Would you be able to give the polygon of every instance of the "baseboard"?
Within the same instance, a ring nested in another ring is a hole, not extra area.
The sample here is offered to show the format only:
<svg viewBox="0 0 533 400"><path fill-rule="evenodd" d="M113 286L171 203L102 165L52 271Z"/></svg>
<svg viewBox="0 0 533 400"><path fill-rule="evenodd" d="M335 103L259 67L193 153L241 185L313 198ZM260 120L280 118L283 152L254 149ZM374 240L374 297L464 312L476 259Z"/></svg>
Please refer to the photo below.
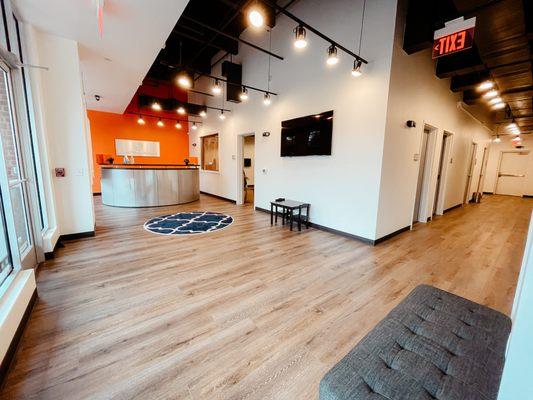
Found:
<svg viewBox="0 0 533 400"><path fill-rule="evenodd" d="M393 237L411 229L411 226L409 225L391 233L384 236L373 241L374 243L372 244L376 245L385 241L392 238Z"/></svg>
<svg viewBox="0 0 533 400"><path fill-rule="evenodd" d="M316 229L331 233L351 239L356 240L362 242L366 244L374 245L375 241L370 239L359 236L342 231L311 222L310 221L309 226ZM255 207L255 210L269 214L270 214L270 210L265 209L260 207Z"/></svg>
<svg viewBox="0 0 533 400"><path fill-rule="evenodd" d="M11 364L14 358L25 328L27 324L34 306L36 302L37 298L37 289L35 289L29 302L26 308L22 318L18 326L14 336L3 359L0 364L0 388L1 388L7 376L8 371Z"/></svg>
<svg viewBox="0 0 533 400"><path fill-rule="evenodd" d="M222 200L230 202L234 204L236 204L236 201L231 199L216 195L202 191L200 191L200 193L205 195L209 196Z"/></svg>
<svg viewBox="0 0 533 400"><path fill-rule="evenodd" d="M495 193L493 192L484 191L483 194L489 195L493 195Z"/></svg>
<svg viewBox="0 0 533 400"><path fill-rule="evenodd" d="M91 237L95 237L95 231L86 231L88 232L84 232L76 233L72 234L60 235L58 242L63 241L73 240Z"/></svg>
<svg viewBox="0 0 533 400"><path fill-rule="evenodd" d="M526 198L533 198L533 195L524 195L521 197Z"/></svg>
<svg viewBox="0 0 533 400"><path fill-rule="evenodd" d="M101 196L101 192L95 192L94 191L93 196Z"/></svg>
<svg viewBox="0 0 533 400"><path fill-rule="evenodd" d="M458 204L454 206L448 208L443 211L443 214L448 212L454 209L458 208L462 206L462 204Z"/></svg>
<svg viewBox="0 0 533 400"><path fill-rule="evenodd" d="M56 243L52 252L44 252L45 260L50 260L55 258L55 253L58 248L64 247L60 240L62 238L58 238L57 242Z"/></svg>

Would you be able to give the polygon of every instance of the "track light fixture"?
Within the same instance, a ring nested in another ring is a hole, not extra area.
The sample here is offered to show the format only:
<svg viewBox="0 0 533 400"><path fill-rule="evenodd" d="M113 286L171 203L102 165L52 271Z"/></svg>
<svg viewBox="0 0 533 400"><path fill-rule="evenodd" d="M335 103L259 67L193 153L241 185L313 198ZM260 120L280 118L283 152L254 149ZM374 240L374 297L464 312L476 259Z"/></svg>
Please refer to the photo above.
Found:
<svg viewBox="0 0 533 400"><path fill-rule="evenodd" d="M138 117L137 122L140 125L145 125L146 122L145 121L142 116L143 115L139 115L139 119Z"/></svg>
<svg viewBox="0 0 533 400"><path fill-rule="evenodd" d="M195 121L194 123L193 121L193 124L191 128L194 130L197 130L198 128Z"/></svg>
<svg viewBox="0 0 533 400"><path fill-rule="evenodd" d="M477 89L479 90L477 91L483 91L491 89L494 87L494 82L490 81L485 81L480 84L479 85Z"/></svg>
<svg viewBox="0 0 533 400"><path fill-rule="evenodd" d="M221 110L221 114L219 116L220 120L224 120L226 119L226 115L225 115L223 110Z"/></svg>
<svg viewBox="0 0 533 400"><path fill-rule="evenodd" d="M269 93L265 93L264 95L263 104L267 106L269 106L271 103L271 97Z"/></svg>
<svg viewBox="0 0 533 400"><path fill-rule="evenodd" d="M498 96L499 97L495 97L489 100L489 104L492 105L494 104L503 102L502 98Z"/></svg>
<svg viewBox="0 0 533 400"><path fill-rule="evenodd" d="M178 121L175 125L176 130L177 129L181 129L182 127L181 123L179 122Z"/></svg>
<svg viewBox="0 0 533 400"><path fill-rule="evenodd" d="M337 64L339 60L338 57L337 50L336 46L332 44L328 49L328 53L327 64L329 65L333 65Z"/></svg>
<svg viewBox="0 0 533 400"><path fill-rule="evenodd" d="M239 97L242 101L244 101L248 100L249 96L248 97L248 92L246 88L246 87L243 86L240 94Z"/></svg>
<svg viewBox="0 0 533 400"><path fill-rule="evenodd" d="M212 88L212 92L216 95L219 95L222 91L222 89L220 84L218 80L219 79L215 79L215 80L214 84Z"/></svg>
<svg viewBox="0 0 533 400"><path fill-rule="evenodd" d="M158 128L159 127L163 127L164 125L164 123L160 118L157 123Z"/></svg>
<svg viewBox="0 0 533 400"><path fill-rule="evenodd" d="M294 29L295 37L294 46L299 49L303 49L307 46L306 33L304 26L300 25L299 25Z"/></svg>
<svg viewBox="0 0 533 400"><path fill-rule="evenodd" d="M205 110L201 110L199 114L200 117L205 118L207 117L207 114Z"/></svg>
<svg viewBox="0 0 533 400"><path fill-rule="evenodd" d="M501 141L500 137L498 136L500 135L496 135L496 138L493 139L493 142L496 143L500 143Z"/></svg>
<svg viewBox="0 0 533 400"><path fill-rule="evenodd" d="M501 102L499 103L497 103L493 105L492 106L493 109L498 110L505 108L505 103Z"/></svg>
<svg viewBox="0 0 533 400"><path fill-rule="evenodd" d="M156 111L161 111L162 109L161 104L155 101L154 101L151 106L152 109Z"/></svg>
<svg viewBox="0 0 533 400"><path fill-rule="evenodd" d="M185 89L188 89L192 87L192 81L188 74L184 71L182 72L180 72L177 77L177 82L179 86Z"/></svg>
<svg viewBox="0 0 533 400"><path fill-rule="evenodd" d="M362 71L361 66L362 68L362 62L357 60L354 60L354 65L352 70L351 73L353 77L359 77L362 75Z"/></svg>
<svg viewBox="0 0 533 400"><path fill-rule="evenodd" d="M183 115L187 112L186 111L184 107L183 106L179 106L181 107L178 107L177 112L178 114Z"/></svg>

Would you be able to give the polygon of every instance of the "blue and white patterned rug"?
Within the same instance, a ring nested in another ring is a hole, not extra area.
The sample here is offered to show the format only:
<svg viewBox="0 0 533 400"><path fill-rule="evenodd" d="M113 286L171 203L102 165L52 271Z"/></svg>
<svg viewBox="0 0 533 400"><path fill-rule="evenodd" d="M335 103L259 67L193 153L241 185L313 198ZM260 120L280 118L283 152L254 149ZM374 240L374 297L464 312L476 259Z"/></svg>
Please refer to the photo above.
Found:
<svg viewBox="0 0 533 400"><path fill-rule="evenodd" d="M213 212L193 211L195 212L182 212L170 215L165 215L153 218L148 221L144 224L144 229L153 233L164 235L176 235L199 234L215 231L225 228L233 223L233 218L229 215Z"/></svg>

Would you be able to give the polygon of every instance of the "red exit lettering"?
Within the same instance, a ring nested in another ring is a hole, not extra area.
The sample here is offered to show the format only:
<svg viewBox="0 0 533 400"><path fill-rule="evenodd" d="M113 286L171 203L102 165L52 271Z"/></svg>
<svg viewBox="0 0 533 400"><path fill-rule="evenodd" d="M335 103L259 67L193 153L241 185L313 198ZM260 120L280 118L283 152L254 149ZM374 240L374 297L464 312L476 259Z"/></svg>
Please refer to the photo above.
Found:
<svg viewBox="0 0 533 400"><path fill-rule="evenodd" d="M453 33L439 38L435 40L433 47L433 58L436 58L468 49L472 47L473 45L474 28L469 29Z"/></svg>

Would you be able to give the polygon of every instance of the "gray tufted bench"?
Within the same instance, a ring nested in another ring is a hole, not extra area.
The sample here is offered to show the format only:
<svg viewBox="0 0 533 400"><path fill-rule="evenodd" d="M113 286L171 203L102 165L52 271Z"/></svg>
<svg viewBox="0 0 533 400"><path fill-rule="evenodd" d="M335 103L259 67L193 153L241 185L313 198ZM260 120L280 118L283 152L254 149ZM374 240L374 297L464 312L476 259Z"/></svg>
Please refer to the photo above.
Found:
<svg viewBox="0 0 533 400"><path fill-rule="evenodd" d="M425 399L452 400L496 400L503 368L505 348L511 327L510 319L499 312L431 286L421 285L416 288L369 333L337 364L320 381L319 400L412 400Z"/></svg>

